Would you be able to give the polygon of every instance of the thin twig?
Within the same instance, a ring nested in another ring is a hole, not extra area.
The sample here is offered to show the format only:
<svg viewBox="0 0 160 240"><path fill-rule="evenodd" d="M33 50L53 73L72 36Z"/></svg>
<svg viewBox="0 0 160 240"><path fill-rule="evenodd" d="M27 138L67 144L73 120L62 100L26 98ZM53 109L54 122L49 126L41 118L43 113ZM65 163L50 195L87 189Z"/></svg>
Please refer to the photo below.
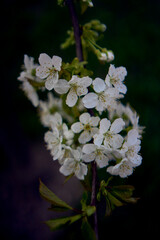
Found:
<svg viewBox="0 0 160 240"><path fill-rule="evenodd" d="M83 53L82 49L81 36L81 31L79 26L78 19L75 9L75 7L73 3L73 0L67 0L65 1L67 6L68 6L70 13L73 27L74 31L75 42L76 46L76 54L79 60L79 61L83 61Z"/></svg>
<svg viewBox="0 0 160 240"><path fill-rule="evenodd" d="M65 2L69 9L71 17L73 27L74 31L75 42L76 46L76 54L79 60L79 61L83 61L83 53L81 39L81 31L79 25L78 18L75 9L74 5L73 0L66 0ZM94 161L92 164L92 189L91 200L91 204L92 206L96 206L96 183L97 173L96 164ZM97 215L97 211L95 211L94 216L94 229L97 240L99 239L98 236L98 228ZM94 114L92 108L91 110L90 108L88 112L93 116Z"/></svg>
<svg viewBox="0 0 160 240"><path fill-rule="evenodd" d="M91 200L91 204L92 206L96 206L96 192L97 180L96 182L97 176L97 172L96 165L95 161L93 162L92 163L92 187ZM94 229L96 237L97 240L99 239L98 234L98 226L97 215L97 211L95 211L94 216Z"/></svg>

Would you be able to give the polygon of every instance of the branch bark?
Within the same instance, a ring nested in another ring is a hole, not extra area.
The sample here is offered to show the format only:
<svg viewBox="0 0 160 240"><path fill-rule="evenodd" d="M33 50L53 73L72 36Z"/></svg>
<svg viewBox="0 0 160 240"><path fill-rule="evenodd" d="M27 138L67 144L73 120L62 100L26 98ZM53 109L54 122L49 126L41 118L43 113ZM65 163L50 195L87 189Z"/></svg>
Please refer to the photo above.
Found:
<svg viewBox="0 0 160 240"><path fill-rule="evenodd" d="M79 61L83 61L83 53L81 39L81 32L79 24L77 15L75 10L75 6L74 5L73 0L66 0L65 2L69 9L69 10L71 17L74 33L76 48L76 54L79 60ZM92 206L96 206L96 182L97 174L96 163L94 162L92 162L92 189L91 200L91 204ZM97 211L95 211L94 216L94 229L97 240L99 239L98 234L98 226L97 215ZM91 114L92 117L94 115L92 110L90 108L88 112Z"/></svg>
<svg viewBox="0 0 160 240"><path fill-rule="evenodd" d="M81 31L79 25L78 18L76 13L75 8L73 1L74 0L67 0L65 1L67 6L68 6L72 22L74 33L76 48L76 54L79 60L79 61L83 61L83 53L82 49L81 36Z"/></svg>

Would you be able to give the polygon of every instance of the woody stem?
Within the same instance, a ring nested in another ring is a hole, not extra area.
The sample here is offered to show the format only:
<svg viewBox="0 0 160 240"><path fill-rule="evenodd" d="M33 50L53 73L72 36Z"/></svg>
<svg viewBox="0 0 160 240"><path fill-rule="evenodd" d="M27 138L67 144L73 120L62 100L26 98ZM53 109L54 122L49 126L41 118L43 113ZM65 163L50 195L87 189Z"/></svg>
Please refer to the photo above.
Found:
<svg viewBox="0 0 160 240"><path fill-rule="evenodd" d="M69 9L69 10L71 17L74 33L75 42L76 48L76 54L79 61L83 61L83 52L82 48L81 35L82 33L79 25L78 18L76 13L75 8L73 1L74 0L66 0L65 2ZM96 183L97 173L96 164L94 161L92 164L92 189L91 200L91 204L92 206L96 206ZM98 236L98 226L97 215L97 211L95 211L94 216L94 229L96 237L97 240L99 239ZM92 117L94 115L92 110L91 109L87 112L89 112Z"/></svg>

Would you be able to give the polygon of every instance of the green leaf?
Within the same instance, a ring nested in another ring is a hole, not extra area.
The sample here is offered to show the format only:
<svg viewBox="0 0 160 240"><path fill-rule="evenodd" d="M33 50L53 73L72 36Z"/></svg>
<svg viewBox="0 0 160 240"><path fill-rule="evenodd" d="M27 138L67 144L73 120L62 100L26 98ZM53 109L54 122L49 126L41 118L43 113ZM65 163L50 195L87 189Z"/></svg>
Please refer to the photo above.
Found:
<svg viewBox="0 0 160 240"><path fill-rule="evenodd" d="M58 197L50 190L45 186L45 183L44 185L40 179L39 191L42 197L46 200L52 204L51 207L52 210L59 211L72 210L73 210L73 208L67 204L67 203L63 201Z"/></svg>
<svg viewBox="0 0 160 240"><path fill-rule="evenodd" d="M109 191L107 195L112 205L114 205L118 207L123 206L123 203L110 193L109 194Z"/></svg>
<svg viewBox="0 0 160 240"><path fill-rule="evenodd" d="M88 3L82 2L81 3L81 14L85 14L83 13L87 10L88 6Z"/></svg>
<svg viewBox="0 0 160 240"><path fill-rule="evenodd" d="M88 217L95 213L96 209L96 207L94 206L87 206L85 211Z"/></svg>
<svg viewBox="0 0 160 240"><path fill-rule="evenodd" d="M132 203L136 203L138 199L139 198L136 198L132 197L134 189L135 189L134 186L128 185L121 185L119 186L114 186L112 189L112 194L114 194L114 196L118 196L117 197L125 202Z"/></svg>
<svg viewBox="0 0 160 240"><path fill-rule="evenodd" d="M82 221L82 223L81 228L84 239L89 240L96 240L96 236L94 231L89 223L87 219L87 217L84 217Z"/></svg>
<svg viewBox="0 0 160 240"><path fill-rule="evenodd" d="M109 199L107 197L106 200L106 210L105 214L106 216L110 216L112 212L112 207Z"/></svg>
<svg viewBox="0 0 160 240"><path fill-rule="evenodd" d="M60 229L77 221L82 218L82 214L78 214L78 215L67 217L60 218L51 220L49 220L45 222L50 229L54 231L55 230L56 230Z"/></svg>

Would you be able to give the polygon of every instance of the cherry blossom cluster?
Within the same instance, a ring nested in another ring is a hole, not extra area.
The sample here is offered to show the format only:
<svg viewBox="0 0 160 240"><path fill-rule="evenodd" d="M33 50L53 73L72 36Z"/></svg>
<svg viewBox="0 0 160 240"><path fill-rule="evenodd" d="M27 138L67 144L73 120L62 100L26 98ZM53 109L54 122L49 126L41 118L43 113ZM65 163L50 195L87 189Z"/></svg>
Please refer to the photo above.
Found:
<svg viewBox="0 0 160 240"><path fill-rule="evenodd" d="M59 78L62 71L62 59L57 56L50 57L43 52L39 57L39 64L34 64L34 60L26 55L24 57L24 63L23 70L18 78L22 83L21 87L34 106L38 108L41 122L48 130L45 134L44 138L47 148L50 152L54 160L58 160L60 165L60 172L66 176L75 175L78 179L83 180L87 174L90 162L95 161L98 168L105 168L108 173L112 175L116 175L124 178L132 174L135 168L141 164L142 158L139 152L141 147L141 142L143 127L139 126L139 118L136 113L129 105L125 106L119 101L127 93L127 88L124 82L127 72L125 67L116 67L110 63L108 72L104 80L98 77L93 79L89 76L81 76L72 74L71 79ZM39 98L38 92L48 90L47 100L43 100Z"/></svg>

